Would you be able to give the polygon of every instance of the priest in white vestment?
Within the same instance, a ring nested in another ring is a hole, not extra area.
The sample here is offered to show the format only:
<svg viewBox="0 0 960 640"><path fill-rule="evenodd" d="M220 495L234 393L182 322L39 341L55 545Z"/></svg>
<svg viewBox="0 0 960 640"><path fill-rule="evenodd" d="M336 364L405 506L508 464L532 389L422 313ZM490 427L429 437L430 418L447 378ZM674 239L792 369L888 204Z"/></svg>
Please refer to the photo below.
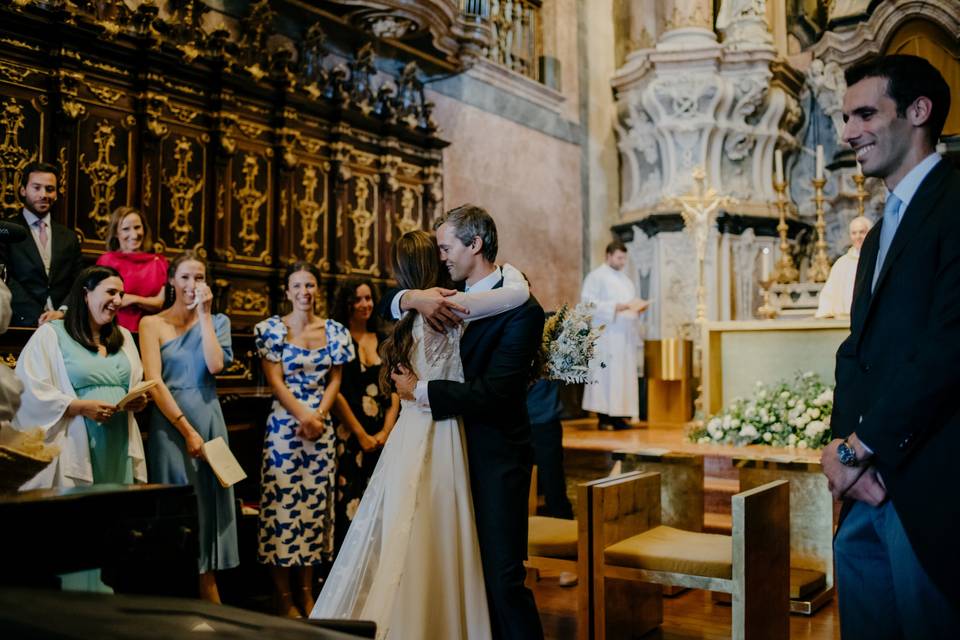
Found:
<svg viewBox="0 0 960 640"><path fill-rule="evenodd" d="M598 338L595 353L590 365L590 382L585 385L582 408L597 413L599 428L609 430L628 428L624 419L637 419L639 414L639 397L637 367L637 358L639 334L638 317L649 303L636 297L635 285L624 272L627 260L626 248L621 241L613 241L606 248L605 263L588 274L584 281L581 293L581 302L595 304L593 325L605 327Z"/></svg>
<svg viewBox="0 0 960 640"><path fill-rule="evenodd" d="M829 276L820 293L816 318L849 318L852 304L854 283L861 248L865 238L872 225L871 221L867 217L859 216L851 221L849 227L851 246L847 253L841 256L832 266Z"/></svg>

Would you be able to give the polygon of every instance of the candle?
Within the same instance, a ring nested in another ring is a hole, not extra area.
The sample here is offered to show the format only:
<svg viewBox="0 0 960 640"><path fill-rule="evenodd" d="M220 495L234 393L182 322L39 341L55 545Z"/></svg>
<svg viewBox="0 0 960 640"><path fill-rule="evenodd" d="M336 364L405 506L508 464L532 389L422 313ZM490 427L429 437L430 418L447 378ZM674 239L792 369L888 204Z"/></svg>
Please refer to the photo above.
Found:
<svg viewBox="0 0 960 640"><path fill-rule="evenodd" d="M772 254L769 247L763 247L761 253L761 281L764 282L769 281L772 268Z"/></svg>
<svg viewBox="0 0 960 640"><path fill-rule="evenodd" d="M775 153L775 167L776 181L781 184L784 183L783 162L782 150L776 148Z"/></svg>
<svg viewBox="0 0 960 640"><path fill-rule="evenodd" d="M822 145L817 145L816 150L816 179L821 180L824 178L824 153Z"/></svg>
<svg viewBox="0 0 960 640"><path fill-rule="evenodd" d="M856 162L857 170L857 175L862 176L863 176L862 166L859 161Z"/></svg>

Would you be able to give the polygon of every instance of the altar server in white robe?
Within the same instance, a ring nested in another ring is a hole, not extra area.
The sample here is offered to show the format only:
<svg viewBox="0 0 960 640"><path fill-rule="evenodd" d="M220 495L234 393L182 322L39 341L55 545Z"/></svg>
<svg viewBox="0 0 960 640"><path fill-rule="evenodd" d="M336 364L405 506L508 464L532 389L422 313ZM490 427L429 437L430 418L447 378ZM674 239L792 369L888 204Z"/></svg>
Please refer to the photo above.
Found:
<svg viewBox="0 0 960 640"><path fill-rule="evenodd" d="M849 232L851 243L850 249L835 262L831 269L829 276L820 293L816 318L848 318L850 314L856 273L861 247L868 232L872 228L872 223L867 217L859 216L850 221Z"/></svg>
<svg viewBox="0 0 960 640"><path fill-rule="evenodd" d="M593 320L594 326L603 326L590 367L590 383L585 385L582 408L597 413L599 428L609 430L628 428L623 418L637 419L639 412L639 397L637 367L638 339L638 315L648 307L648 302L638 298L633 283L624 271L627 261L626 247L621 241L613 241L606 248L605 263L588 274L584 281L581 293L581 302L595 304Z"/></svg>

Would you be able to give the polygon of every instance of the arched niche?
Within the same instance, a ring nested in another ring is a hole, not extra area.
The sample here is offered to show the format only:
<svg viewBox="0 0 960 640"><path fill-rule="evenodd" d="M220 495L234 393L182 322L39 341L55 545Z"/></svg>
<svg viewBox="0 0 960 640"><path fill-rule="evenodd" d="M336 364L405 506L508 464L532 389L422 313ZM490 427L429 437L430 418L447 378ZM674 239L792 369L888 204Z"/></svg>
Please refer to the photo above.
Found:
<svg viewBox="0 0 960 640"><path fill-rule="evenodd" d="M952 36L938 25L921 18L904 22L894 33L884 49L886 54L908 54L918 56L927 60L942 73L950 88L951 94L954 98L943 132L944 136L960 134L960 47L956 33Z"/></svg>
<svg viewBox="0 0 960 640"><path fill-rule="evenodd" d="M822 37L810 50L814 57L826 62L835 62L844 69L868 58L885 53L902 27L912 22L922 21L943 31L947 39L957 40L960 36L960 3L955 0L886 0L878 4L862 22L825 32Z"/></svg>

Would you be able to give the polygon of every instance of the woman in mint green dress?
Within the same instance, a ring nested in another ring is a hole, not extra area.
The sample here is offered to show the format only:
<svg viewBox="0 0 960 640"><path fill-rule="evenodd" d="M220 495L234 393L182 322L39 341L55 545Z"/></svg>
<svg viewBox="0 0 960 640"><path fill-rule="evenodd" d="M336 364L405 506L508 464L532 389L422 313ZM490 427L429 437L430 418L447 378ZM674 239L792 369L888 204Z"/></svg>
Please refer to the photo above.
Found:
<svg viewBox="0 0 960 640"><path fill-rule="evenodd" d="M39 327L21 352L16 369L25 389L13 425L23 429L42 428L48 443L59 447L60 455L21 489L68 487L96 483L129 483L147 481L142 441L132 413L145 407L147 399L144 395L121 412L116 405L143 376L142 365L131 333L117 324L116 317L124 291L122 279L114 269L107 267L89 267L80 273L67 299L68 309L65 317Z"/></svg>
<svg viewBox="0 0 960 640"><path fill-rule="evenodd" d="M118 273L110 267L90 267L80 273L67 299L68 309L65 318L52 321L38 328L21 353L16 371L24 386L21 406L13 420L14 427L24 429L39 427L45 432L45 440L59 448L61 452L50 465L21 489L64 487L92 484L128 484L146 481L146 470L140 433L132 414L146 406L147 398L143 395L120 411L117 404L142 377L143 371L131 333L117 324L116 317L124 293L123 282ZM102 583L99 569L61 575L62 589L108 592L112 591Z"/></svg>

